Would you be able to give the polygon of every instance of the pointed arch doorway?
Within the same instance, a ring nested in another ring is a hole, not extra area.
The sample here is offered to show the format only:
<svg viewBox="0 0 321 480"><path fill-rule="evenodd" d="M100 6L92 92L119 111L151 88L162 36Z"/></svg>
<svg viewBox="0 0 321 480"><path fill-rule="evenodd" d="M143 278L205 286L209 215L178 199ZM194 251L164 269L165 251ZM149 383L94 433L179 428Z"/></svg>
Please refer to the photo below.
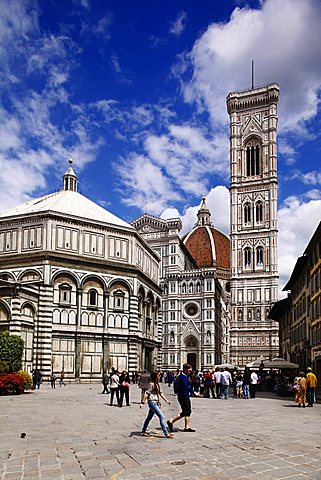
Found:
<svg viewBox="0 0 321 480"><path fill-rule="evenodd" d="M196 370L196 353L192 352L188 353L187 354L187 363L191 365L193 370Z"/></svg>
<svg viewBox="0 0 321 480"><path fill-rule="evenodd" d="M192 366L193 370L195 370L199 369L199 344L198 340L195 336L191 335L190 335L185 339L184 344L184 349L183 362L181 363L188 363Z"/></svg>

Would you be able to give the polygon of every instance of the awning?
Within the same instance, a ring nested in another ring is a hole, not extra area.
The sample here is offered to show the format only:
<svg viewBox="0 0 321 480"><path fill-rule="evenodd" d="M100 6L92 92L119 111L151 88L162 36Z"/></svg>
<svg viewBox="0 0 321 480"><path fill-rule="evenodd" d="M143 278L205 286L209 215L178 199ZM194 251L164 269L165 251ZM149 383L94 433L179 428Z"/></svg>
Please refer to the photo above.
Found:
<svg viewBox="0 0 321 480"><path fill-rule="evenodd" d="M298 369L299 365L288 361L282 358L277 358L279 357L274 358L271 360L264 357L259 357L259 358L252 362L246 365L247 367L252 368L258 368L262 367L266 369Z"/></svg>

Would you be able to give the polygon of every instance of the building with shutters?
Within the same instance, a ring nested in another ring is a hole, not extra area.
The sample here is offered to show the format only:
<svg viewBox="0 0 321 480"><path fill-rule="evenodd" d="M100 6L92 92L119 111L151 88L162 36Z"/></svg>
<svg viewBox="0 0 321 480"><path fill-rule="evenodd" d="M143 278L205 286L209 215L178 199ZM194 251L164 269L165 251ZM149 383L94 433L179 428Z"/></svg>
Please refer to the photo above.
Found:
<svg viewBox="0 0 321 480"><path fill-rule="evenodd" d="M77 178L70 162L69 168L63 177L63 189L59 191L8 210L0 214L0 330L8 330L13 334L21 335L25 342L24 368L30 372L37 367L46 375L64 370L67 378L86 380L92 378L100 378L104 368L128 369L132 371L156 368L160 345L161 319L161 291L159 287L159 258L132 226L88 199L77 191Z"/></svg>

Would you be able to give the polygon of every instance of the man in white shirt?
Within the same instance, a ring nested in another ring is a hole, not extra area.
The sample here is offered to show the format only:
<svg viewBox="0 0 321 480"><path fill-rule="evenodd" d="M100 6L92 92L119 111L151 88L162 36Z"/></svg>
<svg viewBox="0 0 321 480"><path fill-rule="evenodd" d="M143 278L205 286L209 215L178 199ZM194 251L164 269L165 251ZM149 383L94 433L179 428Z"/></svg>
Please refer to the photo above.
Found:
<svg viewBox="0 0 321 480"><path fill-rule="evenodd" d="M230 372L229 373L227 366L224 371L221 374L222 395L221 399L228 399L229 387L229 386L232 382L232 378Z"/></svg>
<svg viewBox="0 0 321 480"><path fill-rule="evenodd" d="M256 390L258 382L258 376L254 370L252 370L251 376L250 393L250 398L255 398L256 396Z"/></svg>
<svg viewBox="0 0 321 480"><path fill-rule="evenodd" d="M222 399L221 380L222 372L221 372L219 367L216 367L214 374L214 378L216 393L216 398Z"/></svg>

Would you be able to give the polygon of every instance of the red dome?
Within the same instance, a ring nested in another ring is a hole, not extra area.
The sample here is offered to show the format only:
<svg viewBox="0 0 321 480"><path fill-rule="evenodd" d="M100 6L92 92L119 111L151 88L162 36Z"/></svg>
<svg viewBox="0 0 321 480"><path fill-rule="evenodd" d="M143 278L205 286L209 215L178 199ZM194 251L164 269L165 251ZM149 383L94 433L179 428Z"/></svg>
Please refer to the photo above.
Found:
<svg viewBox="0 0 321 480"><path fill-rule="evenodd" d="M213 267L214 266L219 269L230 270L230 239L223 233L211 226L196 226L190 233L186 235L183 241L186 247L196 262L199 268Z"/></svg>

